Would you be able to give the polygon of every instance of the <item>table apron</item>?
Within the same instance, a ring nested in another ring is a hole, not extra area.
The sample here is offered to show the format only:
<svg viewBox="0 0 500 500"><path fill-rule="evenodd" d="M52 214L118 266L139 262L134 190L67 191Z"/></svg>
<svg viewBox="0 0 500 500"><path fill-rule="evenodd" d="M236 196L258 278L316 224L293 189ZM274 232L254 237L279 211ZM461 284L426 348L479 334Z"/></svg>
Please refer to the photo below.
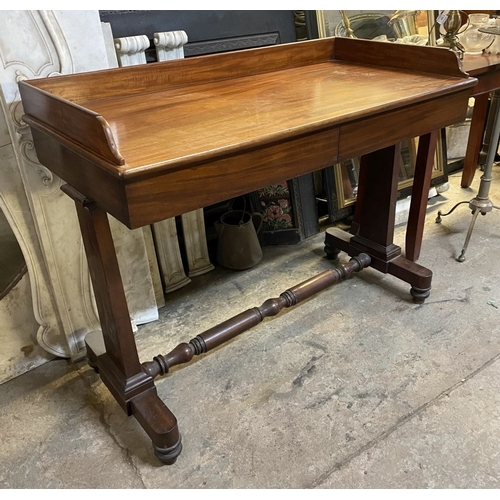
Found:
<svg viewBox="0 0 500 500"><path fill-rule="evenodd" d="M359 121L346 124L340 127L339 151L339 161L343 161L353 157L362 155L394 144L404 139L410 139L461 121L465 119L468 101L471 89L466 90L440 98L422 102L400 109L370 117Z"/></svg>
<svg viewBox="0 0 500 500"><path fill-rule="evenodd" d="M125 189L129 213L129 227L136 228L216 203L323 168L329 167L337 162L338 148L338 126L275 143L259 146L206 162L172 171L167 171L159 175L126 183Z"/></svg>

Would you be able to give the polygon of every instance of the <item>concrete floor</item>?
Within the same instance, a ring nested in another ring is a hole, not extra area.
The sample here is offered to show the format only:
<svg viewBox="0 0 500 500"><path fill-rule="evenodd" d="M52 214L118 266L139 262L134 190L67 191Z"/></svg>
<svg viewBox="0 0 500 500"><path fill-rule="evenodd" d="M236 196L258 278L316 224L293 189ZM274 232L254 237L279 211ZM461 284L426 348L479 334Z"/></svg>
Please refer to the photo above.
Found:
<svg viewBox="0 0 500 500"><path fill-rule="evenodd" d="M135 420L127 418L95 374L84 362L74 366L63 360L53 361L0 386L0 485L4 488L477 488L499 488L500 478L500 213L496 211L478 219L464 264L455 262L471 219L469 208L462 206L439 225L434 223L437 210L475 197L480 173L470 189L459 188L460 173L450 177L451 189L429 202L424 245L419 263L434 270L433 291L424 305L413 304L406 284L370 269L265 322L226 345L191 362L156 382L159 394L178 418L185 448L174 466L161 466L153 456L151 442ZM323 235L318 235L292 247L266 247L264 260L254 269L238 273L217 269L170 296L158 322L141 327L136 337L141 360L148 360L236 313L253 306L332 266L323 256ZM500 168L496 166L491 198L500 205ZM397 227L396 243L403 243L404 227Z"/></svg>

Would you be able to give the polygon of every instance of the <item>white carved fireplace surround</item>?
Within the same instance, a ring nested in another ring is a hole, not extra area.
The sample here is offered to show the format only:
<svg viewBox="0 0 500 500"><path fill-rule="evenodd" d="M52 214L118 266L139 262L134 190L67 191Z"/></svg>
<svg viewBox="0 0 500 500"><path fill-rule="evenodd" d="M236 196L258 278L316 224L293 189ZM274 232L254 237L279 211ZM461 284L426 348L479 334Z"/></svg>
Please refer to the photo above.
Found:
<svg viewBox="0 0 500 500"><path fill-rule="evenodd" d="M97 11L2 11L0 18L0 97L1 104L0 123L0 206L18 240L27 264L30 287L25 287L21 290L31 290L34 321L29 319L15 331L2 332L0 350L0 383L20 374L48 360L53 356L78 359L85 354L83 340L86 333L99 327L91 286L73 202L59 190L63 182L37 161L29 129L22 120L22 109L17 84L20 80L102 69L109 67L101 24ZM158 319L155 291L142 230L131 231L111 217L112 230L132 321L135 325ZM5 347L28 343L34 345L32 350L18 349L15 355ZM4 359L2 352L9 352L9 359Z"/></svg>

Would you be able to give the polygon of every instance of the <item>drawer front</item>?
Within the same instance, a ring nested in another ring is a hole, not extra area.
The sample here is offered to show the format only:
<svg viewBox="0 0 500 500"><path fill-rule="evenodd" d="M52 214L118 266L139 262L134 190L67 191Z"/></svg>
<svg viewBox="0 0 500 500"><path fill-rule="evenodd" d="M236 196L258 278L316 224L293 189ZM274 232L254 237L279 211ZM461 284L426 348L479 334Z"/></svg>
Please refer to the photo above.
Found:
<svg viewBox="0 0 500 500"><path fill-rule="evenodd" d="M424 134L464 120L466 114L468 101L470 94L470 88L458 93L412 105L396 110L387 112L341 126L339 144L339 161L363 155L394 144L402 140L419 136Z"/></svg>

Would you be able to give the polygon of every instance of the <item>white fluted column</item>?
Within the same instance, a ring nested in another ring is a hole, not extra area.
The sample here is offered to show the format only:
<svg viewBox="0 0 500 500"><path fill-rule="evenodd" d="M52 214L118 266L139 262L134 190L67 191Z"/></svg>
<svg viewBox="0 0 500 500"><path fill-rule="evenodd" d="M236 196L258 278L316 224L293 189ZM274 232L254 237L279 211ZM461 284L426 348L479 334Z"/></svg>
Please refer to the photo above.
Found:
<svg viewBox="0 0 500 500"><path fill-rule="evenodd" d="M168 32L160 32L154 33L154 43L156 47L157 61L164 61L184 58L184 51L183 46L187 43L188 39L187 35L185 31L170 31Z"/></svg>
<svg viewBox="0 0 500 500"><path fill-rule="evenodd" d="M208 249L207 244L203 210L199 209L182 215L181 218L185 243L186 254L188 265L188 275L192 277L206 273L214 269L209 259Z"/></svg>
<svg viewBox="0 0 500 500"><path fill-rule="evenodd" d="M139 35L137 36L123 37L114 39L116 53L120 67L123 67L146 63L145 51L150 47L150 41L146 35Z"/></svg>
<svg viewBox="0 0 500 500"><path fill-rule="evenodd" d="M188 284L191 280L186 276L179 248L175 218L171 218L152 225L155 239L158 258L164 286L164 292L169 293L182 287Z"/></svg>

